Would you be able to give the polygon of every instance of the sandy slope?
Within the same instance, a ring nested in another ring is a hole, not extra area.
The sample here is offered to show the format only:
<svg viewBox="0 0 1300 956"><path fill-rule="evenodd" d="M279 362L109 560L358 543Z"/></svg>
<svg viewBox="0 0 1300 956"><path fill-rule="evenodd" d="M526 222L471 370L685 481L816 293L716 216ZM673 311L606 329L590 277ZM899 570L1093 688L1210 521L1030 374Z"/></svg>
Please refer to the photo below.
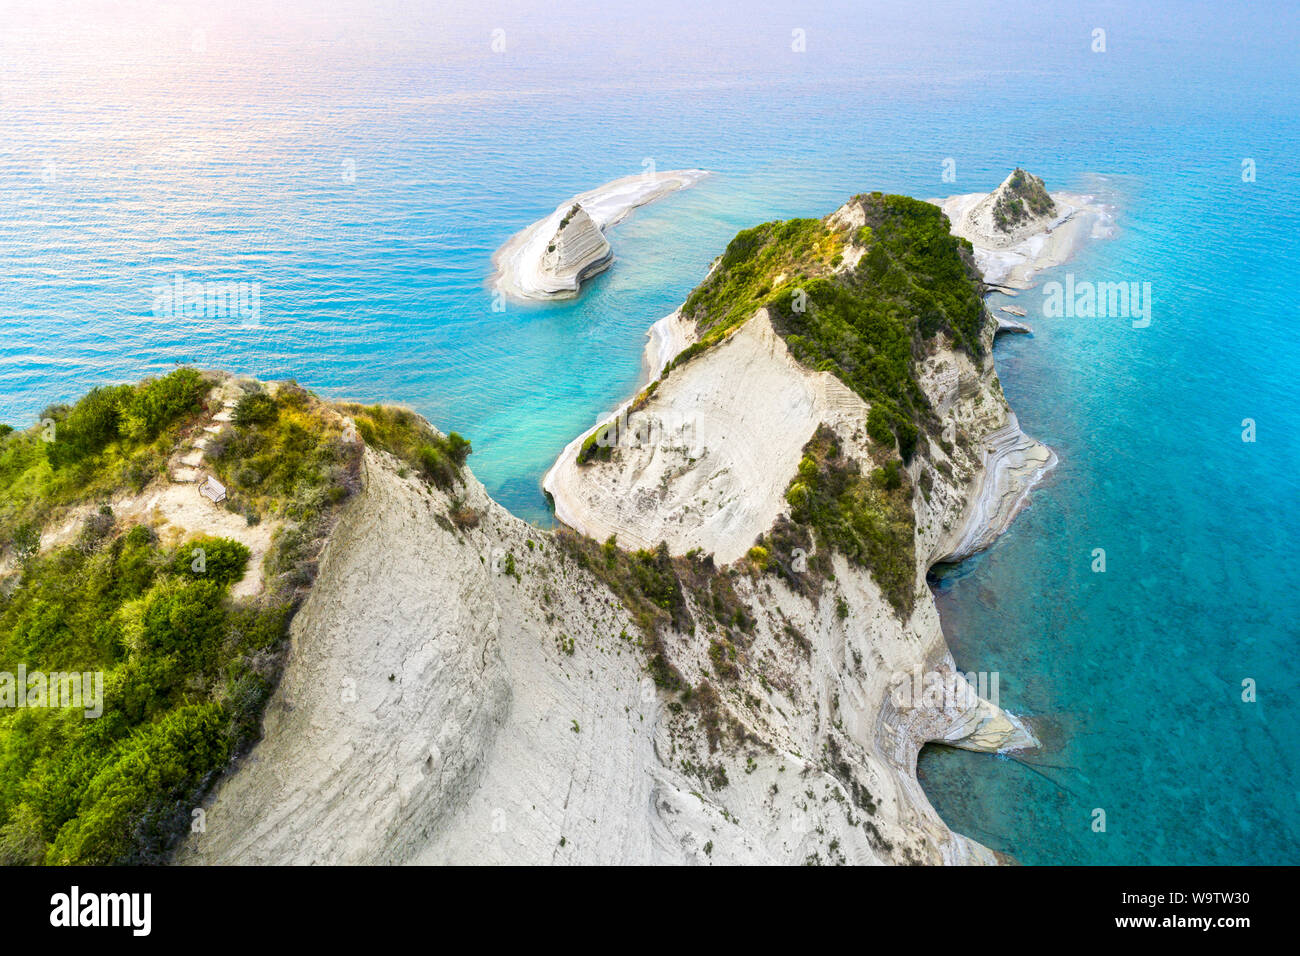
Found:
<svg viewBox="0 0 1300 956"><path fill-rule="evenodd" d="M634 428L647 429L648 441L618 447L616 463L579 466L575 460L585 434L574 438L544 479L543 486L554 498L557 519L599 541L615 534L625 547L652 547L662 540L678 555L699 546L725 565L742 556L785 508L784 491L819 421L843 421L852 429L865 421L867 405L831 374L810 372L793 359L763 310L712 352L671 372L647 406L633 417Z"/></svg>

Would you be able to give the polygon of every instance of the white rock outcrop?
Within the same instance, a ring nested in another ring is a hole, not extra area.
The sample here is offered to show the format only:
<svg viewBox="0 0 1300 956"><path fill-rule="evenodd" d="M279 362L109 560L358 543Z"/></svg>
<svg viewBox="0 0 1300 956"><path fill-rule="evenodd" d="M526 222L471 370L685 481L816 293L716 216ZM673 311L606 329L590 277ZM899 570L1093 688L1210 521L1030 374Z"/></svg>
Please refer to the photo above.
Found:
<svg viewBox="0 0 1300 956"><path fill-rule="evenodd" d="M495 270L491 285L514 299L543 300L576 296L583 280L608 268L614 259L604 232L626 218L632 210L699 182L709 173L694 169L644 173L621 178L583 193L558 206L554 212L513 235L493 256Z"/></svg>
<svg viewBox="0 0 1300 956"><path fill-rule="evenodd" d="M606 269L613 262L613 253L603 234L580 204L575 203L561 221L541 260L538 275L548 288L556 290L576 290L585 279Z"/></svg>
<svg viewBox="0 0 1300 956"><path fill-rule="evenodd" d="M965 214L966 224L988 244L1013 245L1032 235L1046 231L1059 214L1054 201L1047 195L1042 179L1017 168L993 191L972 206ZM1044 209L1036 212L1025 199L1026 195L1034 195L1044 202ZM1015 219L998 218L1008 211Z"/></svg>

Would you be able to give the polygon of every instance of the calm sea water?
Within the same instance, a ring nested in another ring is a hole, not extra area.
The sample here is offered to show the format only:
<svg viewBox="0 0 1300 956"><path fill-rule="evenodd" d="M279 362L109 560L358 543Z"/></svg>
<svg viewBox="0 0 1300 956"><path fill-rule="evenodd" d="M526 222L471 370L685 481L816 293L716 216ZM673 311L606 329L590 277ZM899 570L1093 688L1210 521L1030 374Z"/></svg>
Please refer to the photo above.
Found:
<svg viewBox="0 0 1300 956"><path fill-rule="evenodd" d="M0 66L0 420L25 424L49 403L184 362L300 381L330 396L404 402L474 441L473 469L499 500L529 520L549 521L538 481L564 443L637 385L645 328L677 305L737 229L768 219L827 213L854 192L879 189L929 197L991 188L1017 163L1043 175L1051 188L1092 190L1118 205L1120 234L1057 272L1084 281L1150 281L1155 315L1144 330L1123 319L1042 318L1038 293L1021 296L1037 335L998 343L1003 384L1026 429L1061 452L1062 465L1006 538L936 583L950 641L962 669L1000 672L1003 705L1033 718L1048 746L1022 761L928 749L920 763L926 790L951 826L1030 863L1300 862L1296 638L1300 577L1291 558L1300 529L1296 262L1300 251L1298 23L1288 3L1234 10L1182 2L1129 12L1118 5L838 4L813 13L796 4L736 5L708 13L678 2L537 10L508 4L276 4L274 11L189 4L43 4L5 9ZM641 169L648 158L660 169L695 166L717 172L701 186L639 211L613 233L618 263L576 302L491 310L490 254L511 234L577 192ZM180 276L190 281L256 283L259 322L156 315L153 289ZM1106 550L1106 573L1091 571L1094 548ZM1106 30L1106 52L1092 52L1094 29ZM1256 421L1256 442L1241 441L1245 418ZM1241 701L1244 679L1255 681L1257 700ZM940 179L950 157L957 182Z"/></svg>

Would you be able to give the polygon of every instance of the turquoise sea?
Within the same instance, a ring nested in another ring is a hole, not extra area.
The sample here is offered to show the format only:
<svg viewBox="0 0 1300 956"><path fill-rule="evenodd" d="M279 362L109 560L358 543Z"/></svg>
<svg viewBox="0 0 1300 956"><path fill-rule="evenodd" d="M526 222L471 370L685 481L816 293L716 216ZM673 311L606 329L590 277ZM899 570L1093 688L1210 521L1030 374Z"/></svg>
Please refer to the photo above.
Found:
<svg viewBox="0 0 1300 956"><path fill-rule="evenodd" d="M1001 704L1032 719L1047 747L1020 761L928 748L920 764L925 790L952 827L1028 863L1300 863L1299 573L1293 555L1300 532L1300 346L1296 263L1300 258L1300 17L1291 3L1047 3L695 4L293 3L266 4L49 3L8 10L0 39L0 420L20 425L97 383L138 378L186 362L299 381L331 396L404 402L474 441L473 469L498 499L524 518L549 521L539 478L564 444L637 386L645 328L680 302L738 229L769 219L826 214L853 193L878 189L926 197L989 190L1016 164L1042 175L1050 188L1093 192L1117 206L1118 237L1091 245L1055 277L1152 284L1153 321L1043 317L1037 291L1020 296L1036 335L999 340L996 355L1005 390L1027 431L1056 448L1062 463L1009 532L991 551L935 576L945 628L961 669L1000 672ZM491 310L490 255L507 237L576 193L642 169L647 158L659 169L703 167L717 174L697 187L639 211L611 234L618 262L575 302ZM152 289L176 278L258 284L259 322L155 316ZM1106 550L1106 572L1091 571L1095 548Z"/></svg>

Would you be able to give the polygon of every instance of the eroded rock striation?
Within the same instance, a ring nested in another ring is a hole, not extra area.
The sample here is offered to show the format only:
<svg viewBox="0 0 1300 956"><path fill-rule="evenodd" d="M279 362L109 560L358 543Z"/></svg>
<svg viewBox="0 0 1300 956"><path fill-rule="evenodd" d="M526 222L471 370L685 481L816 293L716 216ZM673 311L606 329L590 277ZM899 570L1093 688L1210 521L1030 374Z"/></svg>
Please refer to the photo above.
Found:
<svg viewBox="0 0 1300 956"><path fill-rule="evenodd" d="M558 289L576 289L583 280L607 268L613 261L612 251L603 234L580 204L575 203L560 222L542 258L539 274L551 287Z"/></svg>

